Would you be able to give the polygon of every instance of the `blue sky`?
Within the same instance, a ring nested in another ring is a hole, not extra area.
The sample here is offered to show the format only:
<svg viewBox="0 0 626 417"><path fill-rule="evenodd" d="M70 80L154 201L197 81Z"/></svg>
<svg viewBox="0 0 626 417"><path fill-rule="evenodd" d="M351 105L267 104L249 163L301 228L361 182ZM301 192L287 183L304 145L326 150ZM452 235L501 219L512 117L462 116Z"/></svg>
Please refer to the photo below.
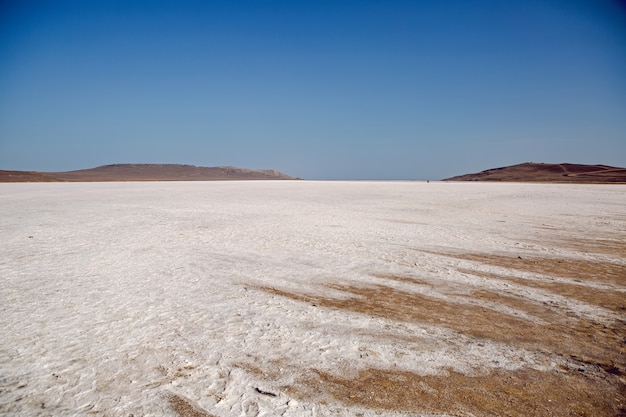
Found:
<svg viewBox="0 0 626 417"><path fill-rule="evenodd" d="M616 0L549 0L279 1L265 0L243 1L65 1L3 0L0 4L0 169L60 171L127 162L181 163L207 166L230 165L251 168L270 168L308 179L434 179L522 162L567 162L626 166L626 4Z"/></svg>

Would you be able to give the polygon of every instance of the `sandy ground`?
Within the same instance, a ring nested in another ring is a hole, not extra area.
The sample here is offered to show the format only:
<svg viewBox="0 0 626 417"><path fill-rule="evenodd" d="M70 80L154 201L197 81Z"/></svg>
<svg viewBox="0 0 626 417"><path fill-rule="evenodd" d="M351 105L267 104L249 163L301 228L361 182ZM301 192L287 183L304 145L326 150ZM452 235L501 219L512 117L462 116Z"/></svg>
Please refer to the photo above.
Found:
<svg viewBox="0 0 626 417"><path fill-rule="evenodd" d="M618 185L579 185L405 182L260 182L94 183L0 184L0 414L19 416L354 416L609 416L626 415L626 187Z"/></svg>

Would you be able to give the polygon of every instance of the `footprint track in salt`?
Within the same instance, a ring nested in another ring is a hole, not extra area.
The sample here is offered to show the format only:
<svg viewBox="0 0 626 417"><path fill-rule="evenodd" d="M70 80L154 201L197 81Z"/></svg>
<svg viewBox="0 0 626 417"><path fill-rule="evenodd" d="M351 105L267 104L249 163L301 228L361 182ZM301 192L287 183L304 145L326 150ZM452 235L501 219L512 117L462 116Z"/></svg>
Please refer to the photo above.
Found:
<svg viewBox="0 0 626 417"><path fill-rule="evenodd" d="M248 416L380 415L380 411L326 401L296 400L280 387L299 379L303 369L349 374L365 368L401 369L429 375L446 368L468 373L476 367L506 369L551 367L538 353L490 341L479 341L438 326L406 323L302 303L255 290L256 286L273 286L308 292L339 281L367 286L380 281L375 273L425 275L430 279L450 279L461 284L470 280L434 256L416 256L410 247L471 249L484 251L513 250L517 240L538 239L550 232L540 226L550 222L563 234L570 230L599 236L611 234L616 220L597 215L598 203L619 214L625 196L623 188L611 186L548 186L521 184L431 184L413 183L238 182L224 183L26 184L15 186L0 185L0 280L0 325L5 336L0 343L0 410L3 415L176 415L166 396L178 395L215 417ZM506 212L506 223L494 223L493 215ZM278 394L272 397L258 393L255 388ZM571 214L565 222L557 213ZM342 295L327 288L328 295Z"/></svg>

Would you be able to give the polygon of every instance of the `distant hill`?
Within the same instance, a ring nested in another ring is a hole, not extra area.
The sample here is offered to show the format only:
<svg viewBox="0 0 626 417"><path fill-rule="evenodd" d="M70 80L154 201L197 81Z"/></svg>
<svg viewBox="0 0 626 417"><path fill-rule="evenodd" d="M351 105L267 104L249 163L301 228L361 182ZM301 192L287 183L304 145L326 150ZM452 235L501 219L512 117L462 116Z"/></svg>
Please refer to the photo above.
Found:
<svg viewBox="0 0 626 417"><path fill-rule="evenodd" d="M190 165L170 164L112 164L89 169L61 172L6 171L0 169L0 182L94 182L117 181L208 181L241 180L291 180L296 179L278 171L272 170L252 170L226 166L218 167L202 167Z"/></svg>
<svg viewBox="0 0 626 417"><path fill-rule="evenodd" d="M512 182L544 182L567 183L626 183L626 168L621 168L602 165L589 165L562 163L563 164L533 163L529 162L505 167L490 169L481 172L457 176L450 178L444 179L444 181L489 181Z"/></svg>

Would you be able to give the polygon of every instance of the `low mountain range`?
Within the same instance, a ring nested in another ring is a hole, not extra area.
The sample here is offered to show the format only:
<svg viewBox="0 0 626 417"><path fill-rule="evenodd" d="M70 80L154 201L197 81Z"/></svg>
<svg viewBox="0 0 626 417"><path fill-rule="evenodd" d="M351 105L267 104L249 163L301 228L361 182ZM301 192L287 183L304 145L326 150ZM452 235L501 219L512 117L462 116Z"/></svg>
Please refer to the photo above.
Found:
<svg viewBox="0 0 626 417"><path fill-rule="evenodd" d="M461 175L445 179L444 181L484 181L507 182L541 182L564 183L626 183L626 168L622 168L603 165L590 165L563 163L557 164L528 162L520 164L504 167L490 169L476 173Z"/></svg>
<svg viewBox="0 0 626 417"><path fill-rule="evenodd" d="M293 180L298 179L275 170L253 170L228 166L210 167L176 164L112 164L89 169L59 172L16 171L0 170L0 182L96 182L119 181L216 181L239 180ZM603 165L590 165L563 163L557 164L528 162L515 165L490 169L476 173L466 174L445 179L442 181L481 181L504 182L541 182L564 183L626 183L626 168L622 168Z"/></svg>
<svg viewBox="0 0 626 417"><path fill-rule="evenodd" d="M203 181L236 180L292 180L297 179L278 171L272 170L253 170L227 166L213 167L206 167L176 164L112 164L89 169L61 172L12 171L0 170L0 182L95 182L118 181Z"/></svg>

